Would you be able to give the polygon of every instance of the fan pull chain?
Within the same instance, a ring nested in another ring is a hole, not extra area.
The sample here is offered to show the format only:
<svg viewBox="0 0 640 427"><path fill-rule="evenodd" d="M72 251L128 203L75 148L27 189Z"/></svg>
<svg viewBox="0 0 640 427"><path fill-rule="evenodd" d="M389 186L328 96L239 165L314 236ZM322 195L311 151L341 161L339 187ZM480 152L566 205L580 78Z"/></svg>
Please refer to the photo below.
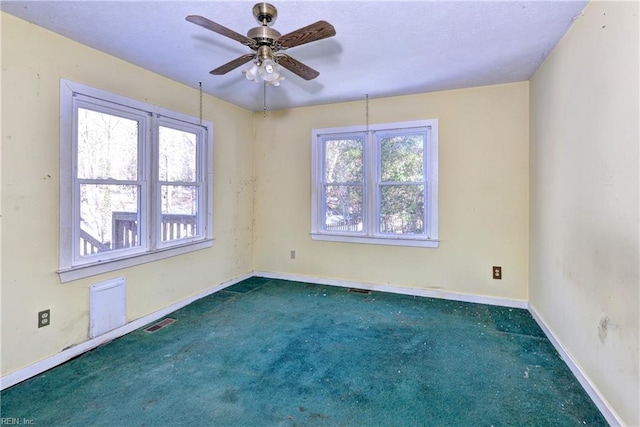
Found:
<svg viewBox="0 0 640 427"><path fill-rule="evenodd" d="M199 82L199 125L202 126L203 114L203 97L202 86L202 82Z"/></svg>
<svg viewBox="0 0 640 427"><path fill-rule="evenodd" d="M263 117L266 117L267 108L266 103L266 88L267 84L265 80L263 83Z"/></svg>

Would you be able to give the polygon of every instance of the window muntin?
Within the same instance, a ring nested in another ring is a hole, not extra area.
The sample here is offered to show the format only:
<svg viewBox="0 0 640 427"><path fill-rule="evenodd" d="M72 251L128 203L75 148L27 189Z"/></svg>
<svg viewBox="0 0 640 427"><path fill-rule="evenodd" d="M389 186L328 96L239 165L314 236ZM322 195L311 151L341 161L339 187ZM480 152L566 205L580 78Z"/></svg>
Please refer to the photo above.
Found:
<svg viewBox="0 0 640 427"><path fill-rule="evenodd" d="M312 237L317 240L325 240L417 246L437 247L437 120L417 121L362 127L319 129L313 131Z"/></svg>
<svg viewBox="0 0 640 427"><path fill-rule="evenodd" d="M211 246L212 236L212 123L61 79L60 264L60 274L62 282Z"/></svg>

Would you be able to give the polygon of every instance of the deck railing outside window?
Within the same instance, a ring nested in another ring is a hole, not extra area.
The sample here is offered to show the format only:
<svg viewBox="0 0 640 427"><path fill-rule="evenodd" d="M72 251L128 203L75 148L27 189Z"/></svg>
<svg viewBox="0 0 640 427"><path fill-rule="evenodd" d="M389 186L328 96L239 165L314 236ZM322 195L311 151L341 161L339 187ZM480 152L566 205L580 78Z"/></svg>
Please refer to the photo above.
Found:
<svg viewBox="0 0 640 427"><path fill-rule="evenodd" d="M138 245L138 228L137 214L134 212L113 212L112 219L112 241L103 243L81 228L80 234L81 244L80 248L82 256L118 249L133 247ZM161 235L162 241L169 241L196 235L197 233L196 227L197 219L196 215L172 214L163 214L161 218Z"/></svg>

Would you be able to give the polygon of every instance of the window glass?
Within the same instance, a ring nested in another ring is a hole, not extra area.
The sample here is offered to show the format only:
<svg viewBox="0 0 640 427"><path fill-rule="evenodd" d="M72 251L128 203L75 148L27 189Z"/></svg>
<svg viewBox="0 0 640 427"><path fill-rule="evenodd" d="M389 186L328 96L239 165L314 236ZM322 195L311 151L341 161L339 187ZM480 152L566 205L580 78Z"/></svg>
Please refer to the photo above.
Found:
<svg viewBox="0 0 640 427"><path fill-rule="evenodd" d="M83 257L114 250L139 246L140 242L138 226L139 222L139 191L137 185L80 184L80 256Z"/></svg>
<svg viewBox="0 0 640 427"><path fill-rule="evenodd" d="M386 185L381 186L380 209L379 232L384 233L409 234L424 234L424 185Z"/></svg>
<svg viewBox="0 0 640 427"><path fill-rule="evenodd" d="M324 142L324 179L325 229L335 231L362 231L363 213L363 174L364 138L358 138L342 137L340 138L327 138Z"/></svg>
<svg viewBox="0 0 640 427"><path fill-rule="evenodd" d="M159 126L159 179L162 181L185 182L194 182L196 179L196 144L197 138L196 134L163 126Z"/></svg>
<svg viewBox="0 0 640 427"><path fill-rule="evenodd" d="M77 162L78 178L91 179L104 179L137 180L138 142L138 121L102 112L93 111L83 108L78 108L77 150L78 156Z"/></svg>
<svg viewBox="0 0 640 427"><path fill-rule="evenodd" d="M401 133L393 135L387 135L383 133L379 139L380 147L380 174L381 178L379 199L380 213L377 230L381 233L404 234L424 234L425 197L424 172L424 144L425 138L423 133L419 134ZM415 183L419 185L400 185L400 183Z"/></svg>
<svg viewBox="0 0 640 427"><path fill-rule="evenodd" d="M326 213L325 218L325 229L335 231L361 231L363 223L363 185L326 185L325 188Z"/></svg>
<svg viewBox="0 0 640 427"><path fill-rule="evenodd" d="M329 183L345 183L362 181L363 177L363 140L361 139L330 139L325 141L325 181Z"/></svg>
<svg viewBox="0 0 640 427"><path fill-rule="evenodd" d="M198 234L197 219L197 187L191 186L161 185L161 213L162 211L161 225L162 229L161 236L162 241L169 241L194 236Z"/></svg>
<svg viewBox="0 0 640 427"><path fill-rule="evenodd" d="M422 181L424 174L423 166L424 164L424 135L398 135L396 136L388 136L382 137L380 142L381 168L381 181L409 182Z"/></svg>

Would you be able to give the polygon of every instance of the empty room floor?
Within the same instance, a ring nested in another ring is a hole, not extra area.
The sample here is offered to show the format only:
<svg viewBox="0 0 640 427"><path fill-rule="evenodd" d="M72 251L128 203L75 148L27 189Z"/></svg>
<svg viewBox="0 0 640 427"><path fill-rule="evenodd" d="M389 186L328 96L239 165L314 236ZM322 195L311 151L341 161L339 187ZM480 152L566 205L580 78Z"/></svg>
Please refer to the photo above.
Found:
<svg viewBox="0 0 640 427"><path fill-rule="evenodd" d="M357 293L344 288L254 277L195 302L167 316L177 321L152 333L140 329L0 393L2 416L37 425L147 426L182 425L247 426L291 426L314 425L341 426L537 426L608 425L527 310L377 292Z"/></svg>

